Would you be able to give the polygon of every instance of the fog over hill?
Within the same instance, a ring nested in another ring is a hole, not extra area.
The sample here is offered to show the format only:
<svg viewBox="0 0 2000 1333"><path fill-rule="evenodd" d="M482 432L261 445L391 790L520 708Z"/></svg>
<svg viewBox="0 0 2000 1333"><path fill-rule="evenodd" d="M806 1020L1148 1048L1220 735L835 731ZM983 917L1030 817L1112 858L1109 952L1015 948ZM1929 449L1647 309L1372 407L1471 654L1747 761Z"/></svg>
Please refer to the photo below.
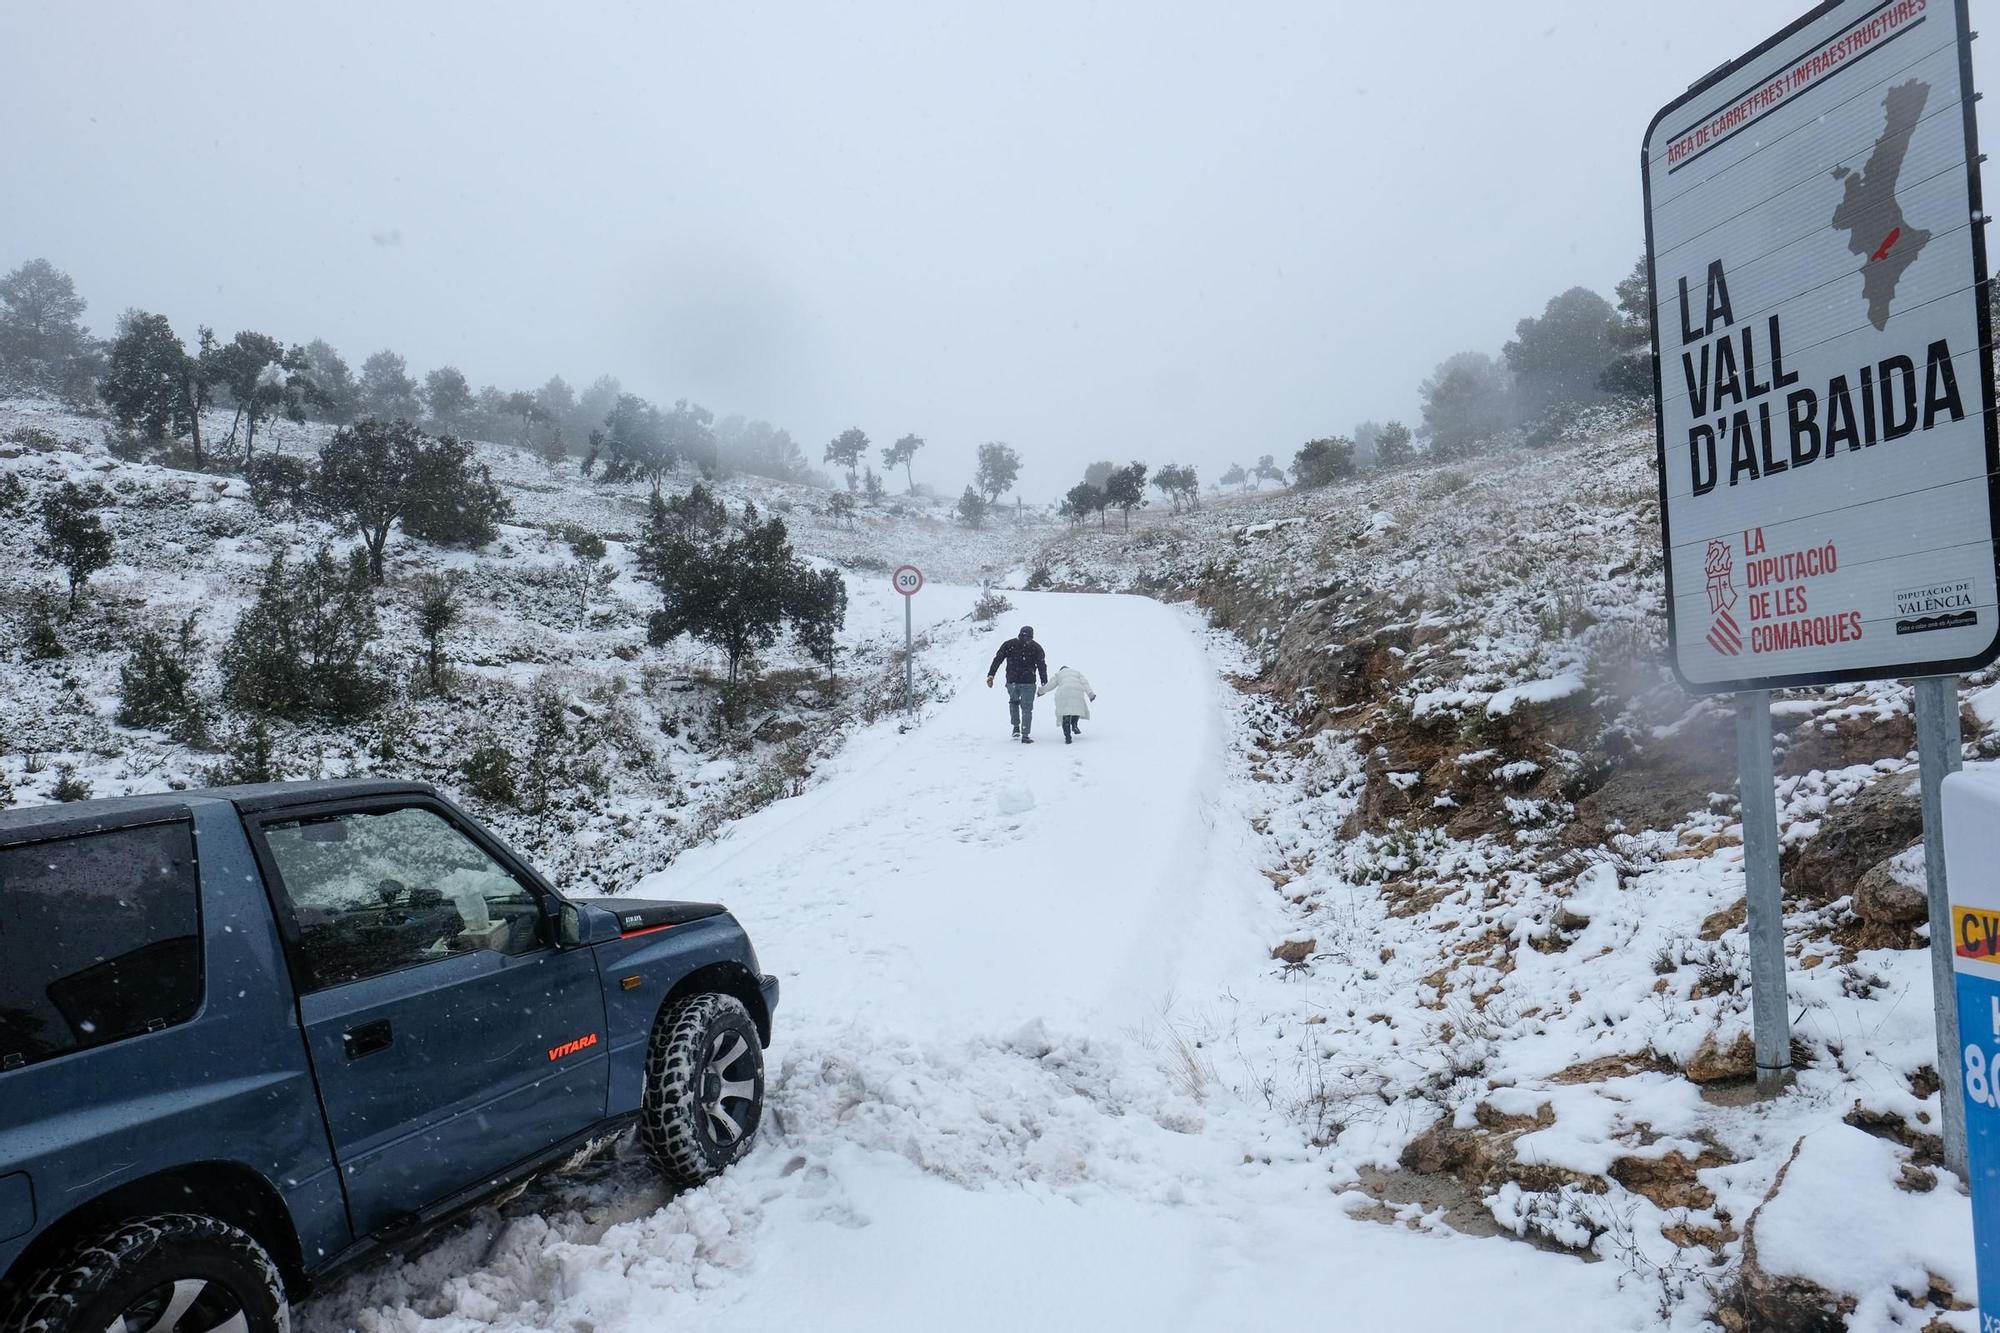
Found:
<svg viewBox="0 0 2000 1333"><path fill-rule="evenodd" d="M1416 411L1418 383L1450 353L1498 347L1552 295L1580 284L1607 295L1639 247L1637 144L1648 117L1698 72L1790 19L1798 6L1771 0L1700 10L1562 0L1531 11L1461 1L1426 11L1277 2L1230 14L1122 2L1085 8L1051 3L978 12L899 2L849 9L669 6L552 12L545 5L363 5L288 13L221 3L180 10L30 2L0 11L0 48L16 56L0 88L0 119L11 127L8 188L0 193L0 268L42 254L76 277L100 336L128 304L195 324L328 340L355 364L381 346L509 388L614 374L636 393L774 421L813 447L855 424L881 440L919 432L947 473L969 473L976 444L1003 439L1023 451L1030 497L1055 500L1091 458L1190 461L1212 476L1233 460ZM162 113L160 88L187 87L193 103Z"/></svg>

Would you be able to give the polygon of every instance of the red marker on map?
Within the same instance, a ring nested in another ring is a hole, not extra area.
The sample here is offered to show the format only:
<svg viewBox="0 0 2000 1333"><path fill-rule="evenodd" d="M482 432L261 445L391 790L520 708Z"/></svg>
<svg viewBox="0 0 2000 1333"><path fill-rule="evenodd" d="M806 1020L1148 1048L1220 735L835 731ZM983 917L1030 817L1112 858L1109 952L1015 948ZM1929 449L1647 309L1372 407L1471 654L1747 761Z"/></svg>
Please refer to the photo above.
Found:
<svg viewBox="0 0 2000 1333"><path fill-rule="evenodd" d="M1900 237L1900 227L1895 227L1890 231L1880 246L1871 257L1871 261L1880 261L1885 259L1890 249Z"/></svg>

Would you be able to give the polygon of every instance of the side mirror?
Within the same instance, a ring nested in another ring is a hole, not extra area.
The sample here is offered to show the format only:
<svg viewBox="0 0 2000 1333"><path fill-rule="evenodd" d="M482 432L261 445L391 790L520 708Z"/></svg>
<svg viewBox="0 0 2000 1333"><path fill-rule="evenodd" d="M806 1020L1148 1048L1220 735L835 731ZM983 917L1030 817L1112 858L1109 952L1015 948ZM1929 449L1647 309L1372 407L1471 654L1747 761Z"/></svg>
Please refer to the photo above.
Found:
<svg viewBox="0 0 2000 1333"><path fill-rule="evenodd" d="M581 918L578 909L572 904L564 903L560 909L558 925L558 942L563 947L574 947L582 942Z"/></svg>

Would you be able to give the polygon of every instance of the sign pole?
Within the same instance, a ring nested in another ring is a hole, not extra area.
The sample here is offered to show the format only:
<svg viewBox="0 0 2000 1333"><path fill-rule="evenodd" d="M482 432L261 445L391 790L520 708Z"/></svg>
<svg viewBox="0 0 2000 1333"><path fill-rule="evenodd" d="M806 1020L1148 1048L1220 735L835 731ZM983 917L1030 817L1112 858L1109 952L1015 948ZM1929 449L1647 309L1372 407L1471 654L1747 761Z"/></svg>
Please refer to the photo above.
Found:
<svg viewBox="0 0 2000 1333"><path fill-rule="evenodd" d="M1965 1108L1962 1096L1953 934L1942 811L1942 789L1946 777L1961 767L1961 732L1957 679L1949 676L1919 678L1913 683L1919 758L1937 1046L1946 1166L1966 1179L1968 1170Z"/></svg>
<svg viewBox="0 0 2000 1333"><path fill-rule="evenodd" d="M1785 970L1782 891L1779 876L1779 856L1769 692L1751 689L1737 694L1737 747L1752 985L1753 1019L1757 1094L1765 1099L1781 1094L1791 1069L1791 1040Z"/></svg>
<svg viewBox="0 0 2000 1333"><path fill-rule="evenodd" d="M903 707L906 717L903 727L908 727L907 719L913 708L914 649L913 642L913 615L912 604L914 597L924 584L924 577L920 569L906 563L892 572L892 588L903 597L905 606L905 660L903 698Z"/></svg>

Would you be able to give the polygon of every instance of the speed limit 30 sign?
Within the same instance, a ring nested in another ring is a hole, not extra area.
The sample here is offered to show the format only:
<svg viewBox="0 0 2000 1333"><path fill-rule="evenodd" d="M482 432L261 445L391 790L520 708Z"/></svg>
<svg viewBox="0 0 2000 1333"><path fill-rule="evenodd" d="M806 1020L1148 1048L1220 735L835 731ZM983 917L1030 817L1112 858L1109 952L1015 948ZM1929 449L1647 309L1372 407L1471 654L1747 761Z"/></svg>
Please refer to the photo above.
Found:
<svg viewBox="0 0 2000 1333"><path fill-rule="evenodd" d="M892 585L897 592L907 597L914 596L924 585L924 574L914 565L905 564L897 568L892 575Z"/></svg>

